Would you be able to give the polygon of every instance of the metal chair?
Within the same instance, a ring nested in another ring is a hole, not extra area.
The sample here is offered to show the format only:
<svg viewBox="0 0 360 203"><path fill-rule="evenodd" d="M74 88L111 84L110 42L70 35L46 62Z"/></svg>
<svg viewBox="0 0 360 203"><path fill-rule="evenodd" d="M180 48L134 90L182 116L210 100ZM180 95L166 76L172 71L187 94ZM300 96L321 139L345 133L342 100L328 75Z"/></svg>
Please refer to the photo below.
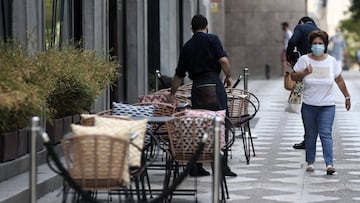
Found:
<svg viewBox="0 0 360 203"><path fill-rule="evenodd" d="M250 160L250 153L252 148L253 156L255 156L255 150L253 142L253 138L251 133L250 122L253 118L254 119L260 107L260 102L258 98L252 93L246 90L233 88L228 90L228 105L229 117L236 128L239 128L241 133L241 137L243 141L244 152L247 164L249 164Z"/></svg>
<svg viewBox="0 0 360 203"><path fill-rule="evenodd" d="M76 136L63 139L62 144L63 150L68 172L75 181L77 183L81 186L83 190L89 191L96 200L98 191L101 190L108 192L113 189L117 189L121 187L126 187L128 184L124 178L124 174L128 174L127 156L129 144L129 140L111 136L103 135L86 135L82 136ZM67 194L64 194L63 198L66 202ZM74 201L81 201L76 199L76 195L74 195ZM68 189L64 188L64 192L68 193ZM111 198L108 194L108 200Z"/></svg>
<svg viewBox="0 0 360 203"><path fill-rule="evenodd" d="M208 138L200 157L196 163L213 163L214 159L213 149L214 137L214 122L212 118L200 117L194 117L180 116L166 122L167 130L168 128L169 143L169 147L167 159L167 165L166 176L164 184L164 189L168 188L170 181L172 172L173 174L173 180L175 180L179 173L179 165L188 164L192 156L196 150L198 145L204 134L208 134ZM195 176L195 189L193 192L191 189L189 194L195 194L195 199L197 202L197 197L196 193L197 187L197 180ZM225 200L225 195L223 185L224 182L222 182L222 199ZM223 181L225 180L225 176L223 176Z"/></svg>

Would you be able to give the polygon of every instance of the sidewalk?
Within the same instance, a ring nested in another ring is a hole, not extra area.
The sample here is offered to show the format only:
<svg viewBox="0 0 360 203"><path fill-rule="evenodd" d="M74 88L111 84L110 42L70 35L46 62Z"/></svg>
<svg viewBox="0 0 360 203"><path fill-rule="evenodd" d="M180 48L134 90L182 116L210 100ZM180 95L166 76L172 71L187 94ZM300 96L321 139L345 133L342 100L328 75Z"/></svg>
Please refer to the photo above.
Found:
<svg viewBox="0 0 360 203"><path fill-rule="evenodd" d="M227 178L230 194L230 198L227 202L334 202L351 202L360 201L360 128L359 124L360 120L360 96L357 92L360 88L360 72L343 72L343 74L351 95L352 103L352 111L346 112L344 105L344 99L339 90L336 100L337 105L334 129L334 166L338 171L332 176L327 176L322 156L321 144L318 140L315 173L305 173L305 151L292 149L293 144L302 141L304 132L300 115L287 113L284 110L289 92L284 89L282 78L267 80L257 80L249 81L249 90L259 97L261 104L260 110L257 116L258 120L251 131L258 137L254 141L256 152L256 157L251 157L250 164L246 165L241 140L237 140L232 149L232 158L230 162L231 169L239 175L234 178ZM205 203L211 202L211 177L200 177L198 181L198 201ZM153 188L161 188L161 181L164 173L160 171L149 171ZM61 198L55 196L61 191L59 189L39 199L38 203L45 203L50 202L54 203L61 202ZM172 202L194 202L194 197L176 196ZM182 187L192 188L193 184L193 178L187 178Z"/></svg>

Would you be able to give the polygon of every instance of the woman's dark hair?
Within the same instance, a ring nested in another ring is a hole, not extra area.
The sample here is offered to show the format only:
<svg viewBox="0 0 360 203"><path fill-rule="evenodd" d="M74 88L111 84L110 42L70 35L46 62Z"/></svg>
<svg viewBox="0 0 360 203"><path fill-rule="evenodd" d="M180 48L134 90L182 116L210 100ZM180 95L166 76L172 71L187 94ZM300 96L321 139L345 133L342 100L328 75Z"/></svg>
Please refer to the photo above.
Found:
<svg viewBox="0 0 360 203"><path fill-rule="evenodd" d="M192 19L191 24L193 32L194 31L205 29L208 24L207 18L202 15L198 14L199 15L195 15Z"/></svg>
<svg viewBox="0 0 360 203"><path fill-rule="evenodd" d="M317 30L310 32L309 37L309 41L310 45L312 44L316 37L317 39L317 37L321 38L324 43L325 47L324 53L327 53L327 49L329 41L329 39L328 34L324 31L320 30Z"/></svg>

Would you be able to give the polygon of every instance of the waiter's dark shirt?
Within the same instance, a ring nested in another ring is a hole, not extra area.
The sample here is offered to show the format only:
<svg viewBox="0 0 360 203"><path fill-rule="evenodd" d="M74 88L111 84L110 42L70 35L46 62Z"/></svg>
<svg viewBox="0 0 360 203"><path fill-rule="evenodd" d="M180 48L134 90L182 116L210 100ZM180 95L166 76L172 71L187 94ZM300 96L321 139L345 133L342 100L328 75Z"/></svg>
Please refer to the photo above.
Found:
<svg viewBox="0 0 360 203"><path fill-rule="evenodd" d="M176 75L180 77L185 77L187 71L190 79L198 78L201 74L209 72L215 72L220 74L221 70L221 66L218 60L222 57L227 56L218 37L216 35L200 32L196 32L193 36L184 46L180 54L178 65L176 71Z"/></svg>

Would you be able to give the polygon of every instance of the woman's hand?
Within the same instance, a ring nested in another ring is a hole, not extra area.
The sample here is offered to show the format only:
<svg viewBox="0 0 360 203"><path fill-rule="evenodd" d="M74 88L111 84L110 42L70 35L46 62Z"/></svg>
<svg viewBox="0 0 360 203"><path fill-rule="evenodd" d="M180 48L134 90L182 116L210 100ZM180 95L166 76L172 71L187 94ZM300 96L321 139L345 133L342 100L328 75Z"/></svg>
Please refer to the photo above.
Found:
<svg viewBox="0 0 360 203"><path fill-rule="evenodd" d="M347 111L349 111L351 107L351 102L350 98L351 97L345 99L345 107Z"/></svg>
<svg viewBox="0 0 360 203"><path fill-rule="evenodd" d="M306 67L304 71L305 75L305 76L312 73L313 72L313 68L311 64L308 64L310 65Z"/></svg>

